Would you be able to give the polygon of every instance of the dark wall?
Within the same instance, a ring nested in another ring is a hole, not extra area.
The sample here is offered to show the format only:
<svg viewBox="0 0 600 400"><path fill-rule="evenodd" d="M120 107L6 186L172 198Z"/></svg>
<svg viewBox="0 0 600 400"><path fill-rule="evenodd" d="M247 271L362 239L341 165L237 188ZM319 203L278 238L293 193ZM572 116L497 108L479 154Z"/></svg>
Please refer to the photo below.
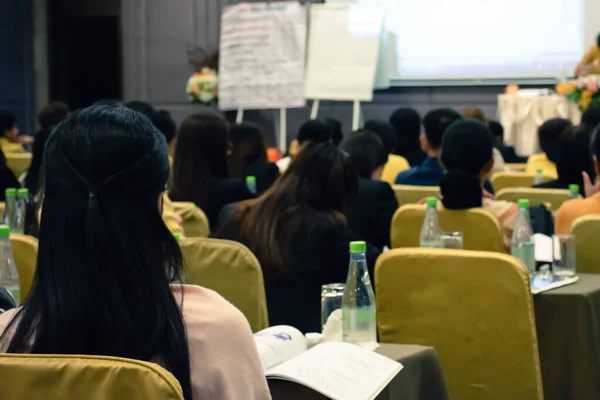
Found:
<svg viewBox="0 0 600 400"><path fill-rule="evenodd" d="M34 128L35 109L33 67L33 27L32 0L0 0L0 109L13 111L17 114L19 128L26 133L32 133Z"/></svg>
<svg viewBox="0 0 600 400"><path fill-rule="evenodd" d="M179 0L175 3L162 0L129 0L122 3L122 13L124 80L124 95L126 100L139 99L147 100L159 108L168 108L179 122L197 107L187 104L185 93L186 81L193 71L188 64L186 52L189 45L197 45L208 51L216 49L218 44L220 15L224 6L239 2L234 0ZM505 89L499 86L482 86L478 87L431 87L397 88L376 93L374 100L363 105L363 118L388 118L392 110L401 106L411 106L423 113L438 107L449 107L480 106L489 117L496 117L497 95ZM336 102L321 102L319 118L331 117L341 120L346 132L351 129L352 103ZM288 141L294 138L298 128L310 115L310 103L304 108L288 110L287 121ZM276 111L246 111L245 118L258 119L268 128L270 145L275 143Z"/></svg>

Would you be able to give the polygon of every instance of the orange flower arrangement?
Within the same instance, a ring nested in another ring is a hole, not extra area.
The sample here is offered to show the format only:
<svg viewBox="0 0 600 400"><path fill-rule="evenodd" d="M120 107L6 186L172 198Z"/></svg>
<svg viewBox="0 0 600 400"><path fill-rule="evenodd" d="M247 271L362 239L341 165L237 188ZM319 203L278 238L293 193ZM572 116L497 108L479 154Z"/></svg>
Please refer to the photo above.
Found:
<svg viewBox="0 0 600 400"><path fill-rule="evenodd" d="M565 95L569 101L578 105L581 110L586 110L591 107L596 108L600 108L600 101L599 82L600 76L590 75L571 82L559 83L556 87L556 92L559 94Z"/></svg>

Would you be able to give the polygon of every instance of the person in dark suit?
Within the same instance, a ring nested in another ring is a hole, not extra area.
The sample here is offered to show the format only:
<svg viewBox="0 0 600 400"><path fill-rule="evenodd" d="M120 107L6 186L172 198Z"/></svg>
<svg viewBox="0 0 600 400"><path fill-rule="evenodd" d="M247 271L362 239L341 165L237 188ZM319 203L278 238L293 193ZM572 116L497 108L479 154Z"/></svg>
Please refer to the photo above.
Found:
<svg viewBox="0 0 600 400"><path fill-rule="evenodd" d="M230 177L245 180L247 176L256 176L256 181L257 195L261 194L273 185L279 176L279 169L276 164L267 161L266 147L263 133L259 127L251 123L242 123L240 124L231 125L230 132L230 139L232 146L229 158L229 165Z"/></svg>
<svg viewBox="0 0 600 400"><path fill-rule="evenodd" d="M587 173L593 183L595 179L595 170L592 157L590 153L590 147L592 128L588 125L583 124L578 126L572 126L568 128L560 134L556 141L556 164L558 175L558 179L542 183L534 186L535 188L556 189L568 189L570 184L578 184L581 197L585 197L585 189L583 173Z"/></svg>
<svg viewBox="0 0 600 400"><path fill-rule="evenodd" d="M265 285L270 325L291 325L303 332L320 332L320 299L321 285L346 281L349 262L349 243L361 239L348 228L344 213L356 197L358 182L348 156L331 143L309 145L303 149L272 188L259 198L228 207L228 214L214 236L243 243L255 254L262 267ZM380 250L368 244L367 259L370 275L373 279L373 269Z"/></svg>
<svg viewBox="0 0 600 400"><path fill-rule="evenodd" d="M421 149L419 138L421 131L421 116L416 110L409 108L399 108L391 116L389 121L396 131L398 141L396 149L396 154L405 158L409 163L413 167L421 165L428 155Z"/></svg>
<svg viewBox="0 0 600 400"><path fill-rule="evenodd" d="M398 207L397 200L393 191L388 183L379 180L388 158L388 154L380 138L374 133L367 131L353 133L343 141L340 148L348 153L353 167L358 176L358 193L357 198L348 216L348 224L349 228L368 242L380 248L385 246L390 247L390 226L393 215Z"/></svg>
<svg viewBox="0 0 600 400"><path fill-rule="evenodd" d="M588 108L582 115L581 124L583 125L587 125L592 131L600 125L600 109L596 108Z"/></svg>
<svg viewBox="0 0 600 400"><path fill-rule="evenodd" d="M169 196L173 201L181 201L194 202L208 217L212 231L216 225L219 215L223 207L229 204L252 198L253 196L249 191L244 181L230 178L227 157L229 149L229 126L223 117L216 112L209 110L203 110L186 118L181 125L179 130L172 169L172 178Z"/></svg>
<svg viewBox="0 0 600 400"><path fill-rule="evenodd" d="M494 136L495 146L502 155L503 158L506 163L527 163L527 157L522 157L517 155L514 146L504 144L504 128L498 121L488 120L488 125Z"/></svg>

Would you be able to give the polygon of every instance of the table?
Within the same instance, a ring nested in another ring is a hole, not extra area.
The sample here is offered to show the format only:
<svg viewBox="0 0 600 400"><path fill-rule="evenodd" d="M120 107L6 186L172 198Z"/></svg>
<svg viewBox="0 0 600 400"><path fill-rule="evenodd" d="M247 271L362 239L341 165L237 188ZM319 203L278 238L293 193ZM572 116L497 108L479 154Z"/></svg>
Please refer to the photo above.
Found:
<svg viewBox="0 0 600 400"><path fill-rule="evenodd" d="M498 96L498 117L504 128L504 136L505 142L514 146L519 154L524 155L530 155L539 152L539 146L537 132L539 126L549 119L558 117L565 118L572 120L574 124L579 124L581 119L581 113L576 105L568 102L564 96L560 95L556 95L529 97L514 95L508 95L502 94Z"/></svg>
<svg viewBox="0 0 600 400"><path fill-rule="evenodd" d="M436 352L432 347L428 347L413 345L381 344L377 352L401 363L404 367L377 398L377 400L447 400L448 396L440 362ZM268 380L273 400L321 400L328 398L303 386L291 382L280 380Z"/></svg>
<svg viewBox="0 0 600 400"><path fill-rule="evenodd" d="M577 283L534 296L535 313L545 400L600 400L600 275L590 274L579 274L580 279Z"/></svg>

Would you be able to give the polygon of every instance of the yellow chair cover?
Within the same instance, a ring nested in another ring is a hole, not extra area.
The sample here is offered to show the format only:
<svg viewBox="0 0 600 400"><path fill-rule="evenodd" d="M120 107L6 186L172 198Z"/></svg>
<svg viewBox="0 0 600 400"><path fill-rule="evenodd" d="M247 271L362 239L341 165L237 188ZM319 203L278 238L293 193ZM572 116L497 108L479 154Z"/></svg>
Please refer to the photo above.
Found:
<svg viewBox="0 0 600 400"><path fill-rule="evenodd" d="M399 205L400 206L407 204L415 204L428 197L436 197L436 198L440 196L440 188L435 186L421 186L399 185L393 185L392 187Z"/></svg>
<svg viewBox="0 0 600 400"><path fill-rule="evenodd" d="M438 210L438 214L442 231L463 232L464 250L471 250L505 252L501 227L496 217L488 211L480 208L475 208L467 210L458 211L446 210ZM408 204L401 207L397 210L392 219L391 230L391 242L392 248L419 247L420 233L423 223L426 209L425 205Z"/></svg>
<svg viewBox="0 0 600 400"><path fill-rule="evenodd" d="M600 274L600 264L598 261L598 256L600 253L598 246L598 238L600 238L600 215L589 215L578 218L574 221L570 232L575 235L576 247L576 269L578 273L591 273Z"/></svg>
<svg viewBox="0 0 600 400"><path fill-rule="evenodd" d="M179 383L173 375L158 365L153 363L115 357L68 355L55 355L1 354L0 359L0 397L4 400L22 400L26 399L41 400L184 400L183 394Z"/></svg>
<svg viewBox="0 0 600 400"><path fill-rule="evenodd" d="M375 280L377 299L377 322L380 341L384 343L406 343L433 346L439 354L451 399L466 400L542 400L543 394L534 311L527 270L521 262L507 254L440 249L397 249L382 254L376 263Z"/></svg>
<svg viewBox="0 0 600 400"><path fill-rule="evenodd" d="M550 204L552 211L556 211L563 203L569 199L569 191L561 189L544 189L520 187L519 188L512 187L508 188L504 188L496 193L496 199L508 201L516 203L519 199L529 199L532 206L533 205L538 205L546 203Z"/></svg>
<svg viewBox="0 0 600 400"><path fill-rule="evenodd" d="M13 254L20 281L20 299L22 303L25 300L29 292L33 282L37 263L38 249L38 239L31 236L18 234L11 234L10 237L11 247Z"/></svg>
<svg viewBox="0 0 600 400"><path fill-rule="evenodd" d="M507 171L520 172L525 172L527 168L527 164L525 163L507 163L506 162L505 167Z"/></svg>
<svg viewBox="0 0 600 400"><path fill-rule="evenodd" d="M410 165L407 160L403 157L393 154L388 155L388 160L384 167L382 174L381 180L393 185L395 181L398 174L406 170L410 169Z"/></svg>
<svg viewBox="0 0 600 400"><path fill-rule="evenodd" d="M185 238L180 242L186 270L186 279L187 283L198 285L214 290L238 308L248 320L254 333L269 327L265 291L262 270L258 260L248 248L239 243L225 240L202 238Z"/></svg>
<svg viewBox="0 0 600 400"><path fill-rule="evenodd" d="M183 221L184 235L187 237L208 237L210 233L210 225L207 217L203 211L192 202L172 202L176 212L179 214Z"/></svg>
<svg viewBox="0 0 600 400"><path fill-rule="evenodd" d="M8 168L12 171L15 177L19 178L21 174L28 170L31 163L32 157L32 153L7 153L5 156Z"/></svg>
<svg viewBox="0 0 600 400"><path fill-rule="evenodd" d="M491 184L493 185L495 192L499 192L503 189L508 188L531 188L536 174L531 174L524 172L497 172L492 175L491 180ZM549 176L544 175L544 180L549 181L555 179Z"/></svg>

